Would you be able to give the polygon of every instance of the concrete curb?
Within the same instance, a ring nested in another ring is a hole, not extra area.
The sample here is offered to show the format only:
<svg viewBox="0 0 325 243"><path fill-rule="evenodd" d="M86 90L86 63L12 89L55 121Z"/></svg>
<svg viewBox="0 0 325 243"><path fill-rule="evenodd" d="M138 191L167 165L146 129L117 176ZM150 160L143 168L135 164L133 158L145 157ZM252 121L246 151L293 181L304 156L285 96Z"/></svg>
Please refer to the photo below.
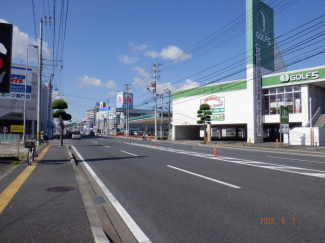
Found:
<svg viewBox="0 0 325 243"><path fill-rule="evenodd" d="M92 232L96 243L110 243L103 230L102 227L101 223L97 215L91 199L85 187L76 165L75 160L71 152L70 151L70 147L66 145L70 161L74 171L78 185L82 198Z"/></svg>

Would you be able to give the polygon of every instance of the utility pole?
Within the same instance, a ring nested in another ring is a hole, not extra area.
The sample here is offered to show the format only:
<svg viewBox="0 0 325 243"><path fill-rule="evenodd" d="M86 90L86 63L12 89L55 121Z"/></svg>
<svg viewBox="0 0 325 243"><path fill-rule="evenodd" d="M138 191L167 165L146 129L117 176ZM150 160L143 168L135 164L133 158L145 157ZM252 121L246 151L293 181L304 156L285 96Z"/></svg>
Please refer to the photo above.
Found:
<svg viewBox="0 0 325 243"><path fill-rule="evenodd" d="M109 105L109 99L107 99L107 129L106 134L109 135L109 112L110 108Z"/></svg>
<svg viewBox="0 0 325 243"><path fill-rule="evenodd" d="M169 131L171 128L171 118L170 114L171 102L171 92L168 88L166 89L165 90L168 95L169 95L168 108L168 118L169 122L168 129Z"/></svg>
<svg viewBox="0 0 325 243"><path fill-rule="evenodd" d="M154 84L153 82L152 87L154 87L154 92L155 108L155 115L154 113L155 119L155 141L157 144L157 80L158 80L160 76L159 77L159 72L161 72L159 68L162 65L158 63L159 64L153 64L153 70L152 70L154 73Z"/></svg>
<svg viewBox="0 0 325 243"><path fill-rule="evenodd" d="M161 101L161 114L160 129L160 139L162 142L163 138L163 94L160 95Z"/></svg>
<svg viewBox="0 0 325 243"><path fill-rule="evenodd" d="M51 139L52 137L52 132L50 135L51 128L50 130L51 120L52 122L51 115L51 110L52 94L52 78L50 78L49 89L49 101L48 110L47 129L47 134Z"/></svg>
<svg viewBox="0 0 325 243"><path fill-rule="evenodd" d="M127 102L126 113L126 133L127 133L126 137L129 138L129 125L128 121L129 117L129 92L128 94L129 90L129 84L125 84L126 88L126 92L127 90L126 95Z"/></svg>
<svg viewBox="0 0 325 243"><path fill-rule="evenodd" d="M40 139L41 121L41 97L42 79L42 41L43 37L42 35L43 23L43 19L41 19L40 22L40 44L39 67L39 78L38 89L37 110L37 145L40 145Z"/></svg>

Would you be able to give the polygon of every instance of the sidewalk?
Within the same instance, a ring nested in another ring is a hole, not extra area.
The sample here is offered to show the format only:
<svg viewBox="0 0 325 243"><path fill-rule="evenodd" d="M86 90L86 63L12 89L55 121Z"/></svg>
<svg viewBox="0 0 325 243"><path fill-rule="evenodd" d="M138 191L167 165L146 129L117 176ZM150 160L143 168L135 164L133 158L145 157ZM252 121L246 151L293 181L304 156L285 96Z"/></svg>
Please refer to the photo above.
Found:
<svg viewBox="0 0 325 243"><path fill-rule="evenodd" d="M27 162L22 162L17 166L8 174L0 179L0 236L1 242L94 242L94 238L91 229L85 208L78 185L74 170L69 158L67 146L59 147L59 141L51 141L51 146L42 146L37 152L39 161L36 166L29 166Z"/></svg>

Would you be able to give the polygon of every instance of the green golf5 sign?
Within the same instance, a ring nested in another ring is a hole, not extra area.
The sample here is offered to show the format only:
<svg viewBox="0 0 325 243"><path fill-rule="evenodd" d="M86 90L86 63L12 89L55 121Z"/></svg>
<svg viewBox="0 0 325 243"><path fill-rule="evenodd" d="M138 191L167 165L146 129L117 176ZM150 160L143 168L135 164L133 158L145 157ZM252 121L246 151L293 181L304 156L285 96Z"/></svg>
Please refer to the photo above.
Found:
<svg viewBox="0 0 325 243"><path fill-rule="evenodd" d="M289 133L289 112L287 107L281 106L280 109L280 127L282 134L286 134Z"/></svg>
<svg viewBox="0 0 325 243"><path fill-rule="evenodd" d="M261 52L261 66L269 70L274 70L274 32L273 13L273 9L261 1L259 0L246 0L246 10L247 8L246 17L246 24L247 34L246 39L247 61L247 65L256 64L255 54L256 56L255 46L256 44L260 46Z"/></svg>

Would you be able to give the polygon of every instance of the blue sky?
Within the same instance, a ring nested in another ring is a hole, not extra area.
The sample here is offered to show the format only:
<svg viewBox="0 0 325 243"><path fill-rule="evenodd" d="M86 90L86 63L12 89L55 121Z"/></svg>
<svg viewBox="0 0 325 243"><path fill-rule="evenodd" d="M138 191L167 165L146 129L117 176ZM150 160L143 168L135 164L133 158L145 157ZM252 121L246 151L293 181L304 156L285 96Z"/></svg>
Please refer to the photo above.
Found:
<svg viewBox="0 0 325 243"><path fill-rule="evenodd" d="M199 1L189 0L169 1L130 0L118 1L99 0L85 1L69 1L63 53L55 44L53 53L53 37L56 43L62 37L64 32L59 30L61 3L67 6L67 1L40 0L20 1L15 0L7 1L1 0L0 19L15 25L13 62L26 63L26 48L28 44L37 44L35 35L39 36L39 23L41 18L54 16L54 3L55 1L56 25L55 36L53 24L44 25L44 57L50 59L56 57L63 60L62 64L58 62L58 70L63 64L63 71L55 71L54 86L69 104L68 112L73 116L73 121L78 121L85 116L86 110L92 109L97 102L110 100L110 107L116 107L116 93L123 90L128 83L134 95L134 108L152 109L153 105L152 94L146 89L153 79L151 69L152 63L162 63L160 77L158 84L158 93L163 93L166 88L173 90L203 85L214 80L226 81L244 77L245 73L230 75L235 71L246 67L244 62L233 68L228 70L229 65L245 58L245 25L244 18L245 0L205 0ZM325 13L325 0L264 0L274 9L275 37L282 36L279 40L291 34L291 30L320 16ZM321 54L288 67L289 70L325 65L324 59L325 55ZM314 48L324 46L324 41L283 57L286 63L303 53ZM36 52L30 48L29 59L34 65L37 63ZM325 30L324 26L320 25L315 33L305 33L306 38ZM280 51L297 41L293 35L289 45L279 45ZM313 25L297 28L296 33ZM321 17L317 23L325 19Z"/></svg>

